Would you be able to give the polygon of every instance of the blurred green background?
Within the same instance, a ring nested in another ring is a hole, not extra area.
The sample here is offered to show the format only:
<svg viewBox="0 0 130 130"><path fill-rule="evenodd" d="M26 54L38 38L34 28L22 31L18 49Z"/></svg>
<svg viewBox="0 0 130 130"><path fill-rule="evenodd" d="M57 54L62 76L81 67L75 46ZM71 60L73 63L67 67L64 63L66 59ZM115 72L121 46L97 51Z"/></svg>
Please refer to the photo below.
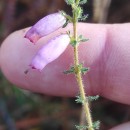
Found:
<svg viewBox="0 0 130 130"><path fill-rule="evenodd" d="M55 97L33 93L29 91L22 90L18 88L6 80L2 73L0 71L0 130L75 130L74 125L80 123L81 111L81 107L79 104L75 104L75 99L71 98ZM44 16L62 9L66 11L67 13L71 14L71 9L67 6L63 0L0 0L0 43L12 32L16 30L21 29L25 27L33 25L35 22ZM119 23L130 22L130 0L88 0L87 4L83 6L85 13L89 13L89 18L84 22L95 23ZM99 119L101 122L101 126L100 130L106 130L116 125L130 120L130 106L113 102L103 98L100 98L99 100L92 103L92 107L93 115L94 119Z"/></svg>

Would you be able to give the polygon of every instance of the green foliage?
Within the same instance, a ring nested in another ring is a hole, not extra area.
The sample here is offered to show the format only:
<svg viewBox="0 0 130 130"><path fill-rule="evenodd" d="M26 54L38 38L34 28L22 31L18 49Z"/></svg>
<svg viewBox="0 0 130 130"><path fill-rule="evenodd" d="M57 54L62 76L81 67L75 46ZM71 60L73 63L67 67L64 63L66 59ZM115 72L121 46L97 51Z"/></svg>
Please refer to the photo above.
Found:
<svg viewBox="0 0 130 130"><path fill-rule="evenodd" d="M100 126L100 121L97 121L93 123L93 128L96 130L98 130Z"/></svg>
<svg viewBox="0 0 130 130"><path fill-rule="evenodd" d="M88 70L89 72L89 68L87 68L83 67L83 64L79 64L77 67L71 66L69 70L66 70L62 72L65 74L70 74L75 73L76 74L78 72L82 72L80 73L85 74Z"/></svg>
<svg viewBox="0 0 130 130"><path fill-rule="evenodd" d="M78 40L80 42L85 42L89 40L89 39L84 38L82 35L79 35Z"/></svg>
<svg viewBox="0 0 130 130"><path fill-rule="evenodd" d="M79 125L75 125L75 127L79 130L85 130L89 127L87 126Z"/></svg>
<svg viewBox="0 0 130 130"><path fill-rule="evenodd" d="M67 70L62 73L66 74L70 74L75 73L75 70L73 66L69 69L71 70Z"/></svg>
<svg viewBox="0 0 130 130"><path fill-rule="evenodd" d="M86 130L87 128L91 128L89 126L81 125L75 125L75 127L79 130ZM93 123L92 127L94 130L98 130L100 126L100 122L98 121L97 121Z"/></svg>
<svg viewBox="0 0 130 130"><path fill-rule="evenodd" d="M71 5L72 8L73 16L75 18L74 20L75 20L77 21L80 20L80 21L83 21L86 20L88 18L88 15L83 15L83 9L79 5L82 5L85 4L87 2L87 0L78 0L78 2L76 2L75 0L65 0L65 1L68 5ZM66 13L63 13L63 15L66 17L67 16ZM72 22L72 19L70 20L70 18L69 18L69 21L71 21ZM70 16L69 16L70 17Z"/></svg>
<svg viewBox="0 0 130 130"><path fill-rule="evenodd" d="M83 13L83 9L81 7L77 7L77 18L80 18L81 17Z"/></svg>
<svg viewBox="0 0 130 130"><path fill-rule="evenodd" d="M65 0L65 2L69 5L71 5L75 3L75 0Z"/></svg>
<svg viewBox="0 0 130 130"><path fill-rule="evenodd" d="M86 42L90 39L84 39L86 38L82 39L81 38L80 42Z"/></svg>
<svg viewBox="0 0 130 130"><path fill-rule="evenodd" d="M78 103L84 104L85 100L83 100L81 96L76 96L77 99L75 100L77 104ZM99 97L99 95L95 95L97 96L89 96L88 95L87 100L92 101L94 101L98 99Z"/></svg>
<svg viewBox="0 0 130 130"><path fill-rule="evenodd" d="M81 68L81 73L84 74L89 71L89 68L83 68L85 67Z"/></svg>
<svg viewBox="0 0 130 130"><path fill-rule="evenodd" d="M79 64L77 67L71 66L69 70L66 70L62 72L65 74L70 74L75 73L75 74L79 72L82 72L80 73L84 74L89 71L89 68L87 68L83 67L83 64Z"/></svg>
<svg viewBox="0 0 130 130"><path fill-rule="evenodd" d="M82 8L78 6L79 7L75 6L77 7L74 6L74 8L73 12L74 16L76 19L75 20L76 22L82 18L83 10Z"/></svg>
<svg viewBox="0 0 130 130"><path fill-rule="evenodd" d="M80 42L76 41L73 37L71 37L70 42L70 44L74 47Z"/></svg>
<svg viewBox="0 0 130 130"><path fill-rule="evenodd" d="M84 102L84 101L81 96L76 96L77 99L75 101L77 102L75 103L79 103L83 104Z"/></svg>
<svg viewBox="0 0 130 130"><path fill-rule="evenodd" d="M85 21L88 17L89 15L87 13L86 15L82 15L79 17L79 21Z"/></svg>
<svg viewBox="0 0 130 130"><path fill-rule="evenodd" d="M69 32L68 34L70 38L70 44L74 47L81 42L87 42L89 39L84 38L81 34L77 39L77 41L73 38L75 37L71 37Z"/></svg>
<svg viewBox="0 0 130 130"><path fill-rule="evenodd" d="M89 68L87 68L83 67L83 64L82 63L78 65L78 68L82 74L84 74L89 71Z"/></svg>
<svg viewBox="0 0 130 130"><path fill-rule="evenodd" d="M95 95L97 96L89 96L87 97L89 101L93 101L99 99L99 95Z"/></svg>
<svg viewBox="0 0 130 130"><path fill-rule="evenodd" d="M77 99L75 100L77 104L78 103L84 104L85 100L83 100L81 96L76 96ZM89 96L86 98L90 101L93 101L98 99L99 98L98 94L97 96Z"/></svg>
<svg viewBox="0 0 130 130"><path fill-rule="evenodd" d="M86 1L88 0L80 0L79 4L82 5L88 2Z"/></svg>
<svg viewBox="0 0 130 130"><path fill-rule="evenodd" d="M60 15L63 15L67 20L67 22L72 22L73 21L71 16L66 14L63 10L58 12L62 14Z"/></svg>

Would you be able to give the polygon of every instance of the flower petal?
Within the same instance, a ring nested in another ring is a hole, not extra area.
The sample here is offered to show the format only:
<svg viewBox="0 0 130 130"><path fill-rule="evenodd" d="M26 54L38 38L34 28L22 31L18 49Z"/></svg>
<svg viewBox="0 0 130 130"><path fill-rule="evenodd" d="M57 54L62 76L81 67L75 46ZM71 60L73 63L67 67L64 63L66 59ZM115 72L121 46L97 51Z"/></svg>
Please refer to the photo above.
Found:
<svg viewBox="0 0 130 130"><path fill-rule="evenodd" d="M34 57L30 66L34 69L42 70L47 64L53 61L59 57L64 51L67 47L70 41L70 39L68 35L67 34L63 34L59 36L58 36L51 40L40 49L37 53L35 57Z"/></svg>
<svg viewBox="0 0 130 130"><path fill-rule="evenodd" d="M60 13L53 13L55 14L51 14L45 17L40 20L33 26L31 27L33 28L29 29L30 30L26 33L25 38L28 38L31 42L35 43L36 42L42 37L47 35L53 32L61 27L65 24L66 20L66 18Z"/></svg>

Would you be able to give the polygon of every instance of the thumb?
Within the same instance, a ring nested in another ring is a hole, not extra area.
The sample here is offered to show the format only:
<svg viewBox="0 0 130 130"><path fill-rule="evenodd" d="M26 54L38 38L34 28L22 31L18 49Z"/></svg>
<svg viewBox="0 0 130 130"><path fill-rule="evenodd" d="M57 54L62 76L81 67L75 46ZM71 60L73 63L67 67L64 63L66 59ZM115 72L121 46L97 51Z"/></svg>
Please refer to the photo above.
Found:
<svg viewBox="0 0 130 130"><path fill-rule="evenodd" d="M87 42L83 43L79 46L79 50L80 62L87 66L91 69L88 74L83 77L86 81L84 82L86 89L87 94L99 94L107 98L120 102L129 104L130 102L129 98L130 98L130 67L130 39L129 35L130 33L129 28L130 24L100 25L102 24L85 24L82 23L78 24L78 30L79 30L78 34L83 34L83 36L91 39ZM22 88L37 92L59 96L73 96L78 93L77 82L76 84L75 76L71 75L65 75L61 72L68 69L73 64L73 49L70 45L63 54L57 59L46 66L41 73L35 70L30 70L28 74L23 73L28 67L32 59L35 54L39 49L44 44L53 37L60 34L65 32L68 30L72 30L72 25L69 25L67 28L58 30L50 35L41 39L37 44L38 45L33 45L26 39L23 37L28 29L24 29L13 33L3 42L0 52L1 68L5 76L13 83Z"/></svg>

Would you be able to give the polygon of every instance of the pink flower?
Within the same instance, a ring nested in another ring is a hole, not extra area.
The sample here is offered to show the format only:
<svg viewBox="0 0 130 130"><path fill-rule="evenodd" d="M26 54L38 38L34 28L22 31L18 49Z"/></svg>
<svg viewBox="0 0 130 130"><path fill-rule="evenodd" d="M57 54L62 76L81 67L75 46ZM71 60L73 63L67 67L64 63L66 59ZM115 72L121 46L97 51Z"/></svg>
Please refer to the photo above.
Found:
<svg viewBox="0 0 130 130"><path fill-rule="evenodd" d="M49 34L53 32L61 27L65 24L66 20L64 16L62 14L58 13L53 13L55 14L51 14L45 17L40 20L33 26L31 27L33 28L29 29L30 30L26 33L25 38L28 38L31 42L36 43L40 38Z"/></svg>
<svg viewBox="0 0 130 130"><path fill-rule="evenodd" d="M67 47L70 41L70 39L68 35L67 34L63 34L59 36L58 36L51 40L40 49L35 56L32 61L30 66L34 69L37 69L41 71L47 64L53 61L61 55Z"/></svg>

